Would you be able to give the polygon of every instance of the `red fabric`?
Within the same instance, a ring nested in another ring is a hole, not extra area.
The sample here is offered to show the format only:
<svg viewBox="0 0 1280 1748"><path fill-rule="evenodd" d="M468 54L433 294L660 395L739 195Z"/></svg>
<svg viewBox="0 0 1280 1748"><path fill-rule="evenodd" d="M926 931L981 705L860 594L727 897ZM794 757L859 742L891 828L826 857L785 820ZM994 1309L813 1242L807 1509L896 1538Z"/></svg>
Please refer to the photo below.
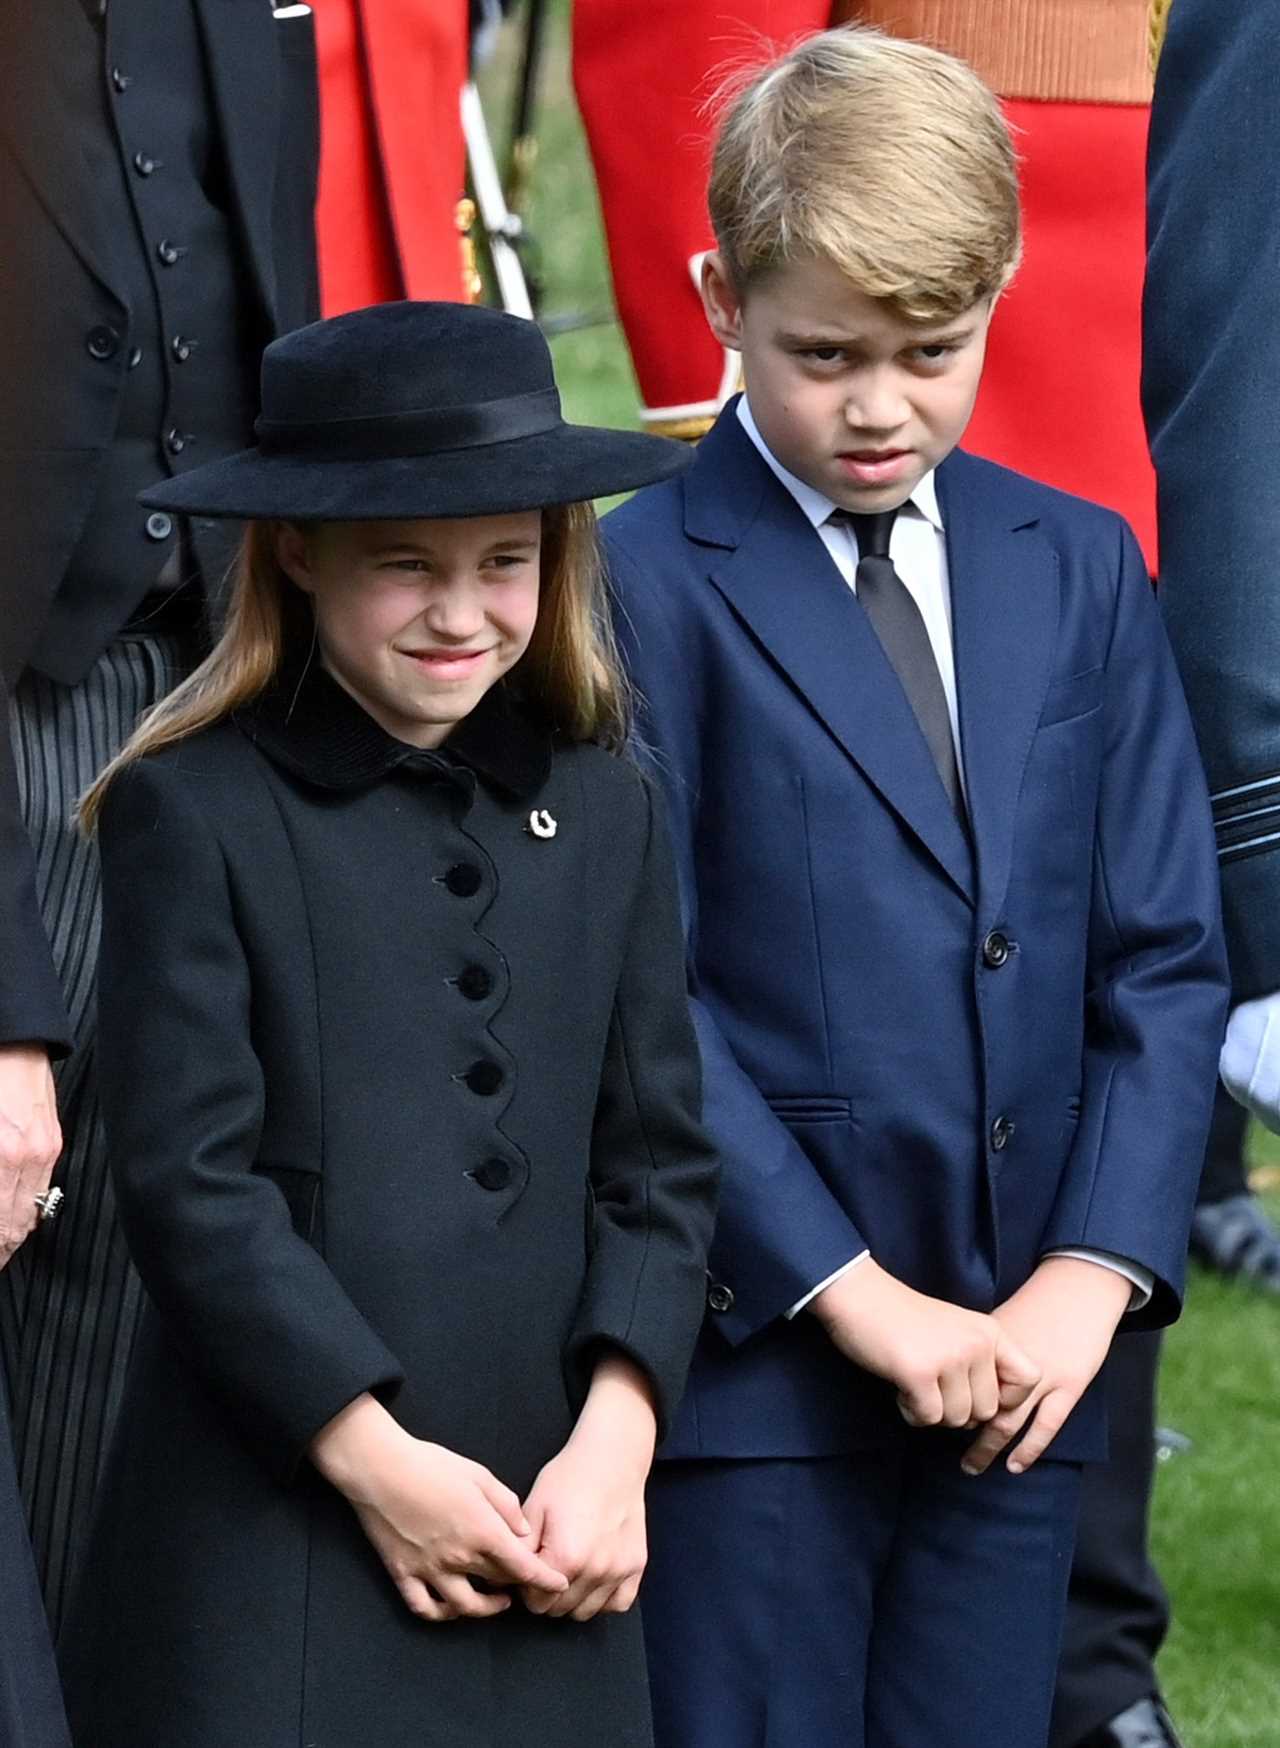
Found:
<svg viewBox="0 0 1280 1748"><path fill-rule="evenodd" d="M1008 101L1005 106L1022 161L1026 253L1018 277L996 310L982 389L964 447L1121 511L1133 525L1154 575L1156 564L1155 487L1140 408L1141 303L1145 244L1145 156L1149 109L1145 106L1111 106Z"/></svg>
<svg viewBox="0 0 1280 1748"><path fill-rule="evenodd" d="M617 302L645 405L654 408L713 401L720 386L724 356L708 330L688 267L689 257L714 246L705 201L712 125L698 110L715 85L715 69L745 59L758 64L827 23L829 0L573 0L573 79L599 186Z"/></svg>
<svg viewBox="0 0 1280 1748"><path fill-rule="evenodd" d="M325 315L399 297L463 300L465 294L455 213L465 183L465 152L459 116L460 93L466 77L467 0L313 0L317 33L321 104L321 151L317 223L322 305Z"/></svg>

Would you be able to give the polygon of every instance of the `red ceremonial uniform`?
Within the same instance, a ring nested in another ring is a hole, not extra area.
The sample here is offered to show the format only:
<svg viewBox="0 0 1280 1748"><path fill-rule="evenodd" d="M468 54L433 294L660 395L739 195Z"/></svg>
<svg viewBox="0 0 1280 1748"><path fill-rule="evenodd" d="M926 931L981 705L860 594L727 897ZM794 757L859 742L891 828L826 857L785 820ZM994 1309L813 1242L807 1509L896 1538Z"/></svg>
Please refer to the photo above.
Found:
<svg viewBox="0 0 1280 1748"><path fill-rule="evenodd" d="M1024 262L993 322L985 378L965 447L1122 511L1134 526L1152 569L1155 564L1154 483L1139 406L1141 298L1144 250L1144 157L1149 108L1145 64L1146 0L836 0L835 13L919 36L967 56L1002 93L1021 159L1025 233ZM599 183L618 303L650 427L692 436L736 383L703 320L689 261L714 245L704 203L712 124L700 111L721 66L747 56L757 62L831 20L831 0L657 0L641 9L631 0L575 0L575 81ZM1084 101L1096 89L1106 101Z"/></svg>
<svg viewBox="0 0 1280 1748"><path fill-rule="evenodd" d="M769 56L828 23L831 0L573 0L573 62L575 89L589 141L600 193L618 307L639 382L647 424L673 432L690 422L709 422L720 402L736 385L736 372L706 326L691 263L714 245L705 206L712 126L701 109L715 88L718 70Z"/></svg>
<svg viewBox="0 0 1280 1748"><path fill-rule="evenodd" d="M321 148L317 224L323 314L403 297L464 301L463 261L455 213L465 185L465 152L460 117L460 97L467 76L468 12L466 0L314 0L321 99Z"/></svg>

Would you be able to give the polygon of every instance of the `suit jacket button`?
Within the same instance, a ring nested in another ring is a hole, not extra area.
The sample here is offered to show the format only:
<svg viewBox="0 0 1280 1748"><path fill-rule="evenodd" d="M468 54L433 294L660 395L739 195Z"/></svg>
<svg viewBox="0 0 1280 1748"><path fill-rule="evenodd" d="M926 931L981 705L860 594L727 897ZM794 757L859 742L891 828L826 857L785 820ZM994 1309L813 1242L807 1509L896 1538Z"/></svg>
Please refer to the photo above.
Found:
<svg viewBox="0 0 1280 1748"><path fill-rule="evenodd" d="M172 532L173 526L172 519L168 514L161 512L155 512L148 516L144 525L146 535L149 539L159 542L167 539Z"/></svg>
<svg viewBox="0 0 1280 1748"><path fill-rule="evenodd" d="M149 177L160 166L160 162L144 151L138 151L133 158L133 164L137 173L144 177Z"/></svg>
<svg viewBox="0 0 1280 1748"><path fill-rule="evenodd" d="M86 337L86 347L91 357L99 361L106 361L115 356L121 343L119 333L114 329L106 325L99 325L90 329Z"/></svg>
<svg viewBox="0 0 1280 1748"><path fill-rule="evenodd" d="M465 999L472 1001L482 1001L492 993L493 983L492 976L486 968L477 964L471 964L466 967L456 980L456 986Z"/></svg>
<svg viewBox="0 0 1280 1748"><path fill-rule="evenodd" d="M1007 1147L1015 1132L1015 1125L1013 1121L1002 1114L996 1118L991 1127L990 1145L993 1151L999 1153Z"/></svg>
<svg viewBox="0 0 1280 1748"><path fill-rule="evenodd" d="M156 254L159 261L166 266L172 266L177 263L183 251L166 237L156 245Z"/></svg>
<svg viewBox="0 0 1280 1748"><path fill-rule="evenodd" d="M481 1097L493 1096L503 1084L504 1076L501 1066L491 1059L481 1058L472 1064L462 1076L463 1081L472 1092Z"/></svg>
<svg viewBox="0 0 1280 1748"><path fill-rule="evenodd" d="M725 1313L732 1309L735 1301L735 1295L729 1287L721 1283L712 1283L707 1292L707 1303L712 1312L719 1313Z"/></svg>
<svg viewBox="0 0 1280 1748"><path fill-rule="evenodd" d="M115 91L122 94L129 88L133 81L131 76L127 75L118 67L113 67L111 74L111 81Z"/></svg>
<svg viewBox="0 0 1280 1748"><path fill-rule="evenodd" d="M165 441L168 451L175 455L182 453L186 449L188 438L175 426L167 433Z"/></svg>
<svg viewBox="0 0 1280 1748"><path fill-rule="evenodd" d="M982 950L984 963L989 968L996 969L1002 967L1010 957L1011 945L1006 935L998 930L993 930L985 938Z"/></svg>
<svg viewBox="0 0 1280 1748"><path fill-rule="evenodd" d="M500 1158L490 1158L467 1173L483 1190L497 1192L509 1187L512 1177L512 1168L508 1162Z"/></svg>
<svg viewBox="0 0 1280 1748"><path fill-rule="evenodd" d="M482 883L481 870L472 863L457 863L450 867L444 876L444 883L447 889L452 895L462 898L473 897L478 891Z"/></svg>

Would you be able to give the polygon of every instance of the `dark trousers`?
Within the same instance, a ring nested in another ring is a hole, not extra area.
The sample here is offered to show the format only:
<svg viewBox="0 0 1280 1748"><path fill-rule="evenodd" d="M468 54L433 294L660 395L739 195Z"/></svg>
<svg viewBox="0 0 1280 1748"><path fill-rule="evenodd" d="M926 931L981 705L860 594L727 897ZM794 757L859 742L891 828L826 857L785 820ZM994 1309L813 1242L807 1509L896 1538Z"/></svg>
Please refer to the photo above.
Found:
<svg viewBox="0 0 1280 1748"><path fill-rule="evenodd" d="M1054 1708L1051 1748L1074 1748L1102 1724L1158 1689L1155 1661L1170 1624L1169 1600L1148 1555L1148 1526L1154 1471L1154 1441L1160 1338L1156 1333L1120 1337L1106 1368L1112 1460L1086 1470ZM1247 1191L1244 1155L1247 1113L1219 1086L1198 1196L1199 1205L1210 1205Z"/></svg>
<svg viewBox="0 0 1280 1748"><path fill-rule="evenodd" d="M0 1276L0 1383L8 1386L17 1470L48 1615L56 1633L84 1546L101 1463L115 1420L142 1295L116 1221L93 1070L100 885L96 848L81 835L74 818L76 800L132 731L140 713L169 691L195 663L194 643L173 635L138 635L111 644L82 684L69 688L30 672L18 683L11 701L11 731L25 818L34 843L40 903L74 1030L74 1050L56 1069L64 1151L54 1177L67 1193L57 1221L39 1227Z"/></svg>
<svg viewBox="0 0 1280 1748"><path fill-rule="evenodd" d="M1154 1661L1169 1625L1168 1598L1148 1556L1148 1520L1154 1469L1155 1392L1161 1342L1159 1332L1119 1336L1105 1368L1112 1451L1109 1463L1089 1466L1084 1475L1075 1557L1072 1570L1050 1739L1051 1748L1074 1748L1098 1727L1157 1689Z"/></svg>
<svg viewBox="0 0 1280 1748"><path fill-rule="evenodd" d="M976 1480L960 1472L961 1440L922 1432L913 1451L794 1461L660 1463L650 1485L650 1563L642 1598L658 1748L1045 1748L1077 1505L1080 1473L1075 1465L1045 1462L1018 1479L999 1468Z"/></svg>

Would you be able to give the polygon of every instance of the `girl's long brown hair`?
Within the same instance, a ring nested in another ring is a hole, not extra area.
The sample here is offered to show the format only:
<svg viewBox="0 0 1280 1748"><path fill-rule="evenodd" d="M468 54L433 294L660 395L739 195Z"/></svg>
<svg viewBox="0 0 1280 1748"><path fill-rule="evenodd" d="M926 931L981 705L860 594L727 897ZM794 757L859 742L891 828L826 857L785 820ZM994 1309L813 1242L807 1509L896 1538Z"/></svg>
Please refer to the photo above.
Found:
<svg viewBox="0 0 1280 1748"><path fill-rule="evenodd" d="M518 670L528 695L564 735L573 740L594 740L620 751L629 728L628 694L611 632L595 514L589 503L547 508L543 513L540 601L534 632ZM255 699L277 674L287 652L313 637L309 604L280 566L275 551L275 523L249 522L233 571L232 592L224 630L211 652L192 674L145 715L134 733L82 797L78 817L87 833L94 831L108 787L121 771L139 759L212 726Z"/></svg>

